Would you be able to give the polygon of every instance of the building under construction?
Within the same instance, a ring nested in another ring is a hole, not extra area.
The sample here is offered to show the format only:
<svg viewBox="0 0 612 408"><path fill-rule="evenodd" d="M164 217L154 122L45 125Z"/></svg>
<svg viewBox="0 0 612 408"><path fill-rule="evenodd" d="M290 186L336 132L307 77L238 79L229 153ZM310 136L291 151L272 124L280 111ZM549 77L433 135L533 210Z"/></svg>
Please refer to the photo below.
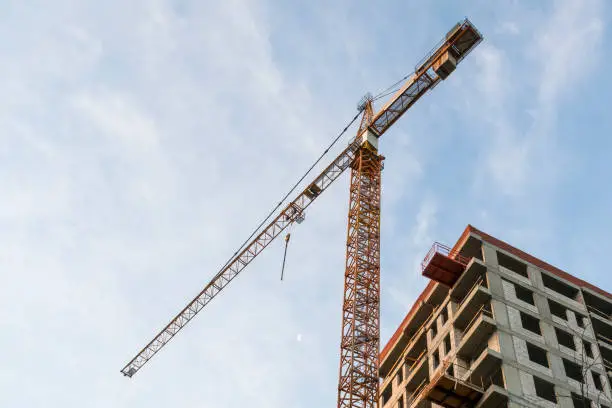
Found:
<svg viewBox="0 0 612 408"><path fill-rule="evenodd" d="M500 407L612 407L610 384L612 373L612 294L581 280L469 225L453 248L435 244L422 263L423 275L432 279L380 354L380 375L382 379L379 406L388 408L459 407L495 408Z"/></svg>

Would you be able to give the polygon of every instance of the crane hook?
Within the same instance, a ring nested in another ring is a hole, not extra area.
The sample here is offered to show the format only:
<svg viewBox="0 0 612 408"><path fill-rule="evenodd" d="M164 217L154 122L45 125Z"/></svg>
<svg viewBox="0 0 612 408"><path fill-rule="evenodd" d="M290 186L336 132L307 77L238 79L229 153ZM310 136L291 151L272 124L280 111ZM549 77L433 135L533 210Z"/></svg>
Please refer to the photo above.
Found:
<svg viewBox="0 0 612 408"><path fill-rule="evenodd" d="M291 235L292 234L288 233L287 234L285 237L285 246L283 260L282 265L281 276L280 280L282 281L283 279L285 266L287 251L288 245Z"/></svg>

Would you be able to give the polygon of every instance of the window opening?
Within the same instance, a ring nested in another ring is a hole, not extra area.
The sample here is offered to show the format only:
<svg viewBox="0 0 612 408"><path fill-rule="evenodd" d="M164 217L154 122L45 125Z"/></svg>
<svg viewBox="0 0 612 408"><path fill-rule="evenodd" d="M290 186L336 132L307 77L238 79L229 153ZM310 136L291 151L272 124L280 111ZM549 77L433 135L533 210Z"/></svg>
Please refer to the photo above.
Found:
<svg viewBox="0 0 612 408"><path fill-rule="evenodd" d="M398 385L402 383L403 381L403 366L401 366L398 371L396 377L397 383Z"/></svg>
<svg viewBox="0 0 612 408"><path fill-rule="evenodd" d="M558 403L557 402L554 386L555 385L536 376L533 376L536 394L537 396L547 400L554 403Z"/></svg>
<svg viewBox="0 0 612 408"><path fill-rule="evenodd" d="M437 350L432 354L433 369L436 369L439 365L440 360L439 359L439 354Z"/></svg>
<svg viewBox="0 0 612 408"><path fill-rule="evenodd" d="M541 335L541 330L539 320L525 313L521 312L520 313L521 320L522 326L523 328L532 332L536 334Z"/></svg>
<svg viewBox="0 0 612 408"><path fill-rule="evenodd" d="M444 342L444 346L445 354L448 354L451 350L451 345L450 334L449 334L445 337Z"/></svg>
<svg viewBox="0 0 612 408"><path fill-rule="evenodd" d="M569 348L575 351L576 350L574 341L573 336L565 331L555 327L556 336L559 344Z"/></svg>
<svg viewBox="0 0 612 408"><path fill-rule="evenodd" d="M515 289L516 297L520 300L529 304L534 305L535 305L533 292L532 291L521 286L515 284Z"/></svg>
<svg viewBox="0 0 612 408"><path fill-rule="evenodd" d="M549 299L548 301L551 314L560 318L567 321L567 309L562 305L554 301Z"/></svg>
<svg viewBox="0 0 612 408"><path fill-rule="evenodd" d="M603 391L603 384L600 376L598 373L592 372L593 381L596 389L600 391Z"/></svg>
<svg viewBox="0 0 612 408"><path fill-rule="evenodd" d="M573 406L575 408L580 408L591 407L591 400L578 394L572 392L571 395Z"/></svg>
<svg viewBox="0 0 612 408"><path fill-rule="evenodd" d="M446 306L442 311L440 315L440 321L441 325L444 325L448 320L448 312Z"/></svg>
<svg viewBox="0 0 612 408"><path fill-rule="evenodd" d="M545 350L530 343L526 343L529 359L531 361L548 368L549 364L547 356L547 352Z"/></svg>
<svg viewBox="0 0 612 408"><path fill-rule="evenodd" d="M573 300L577 300L579 296L579 291L578 289L563 282L545 273L542 273L542 280L545 287L553 291Z"/></svg>
<svg viewBox="0 0 612 408"><path fill-rule="evenodd" d="M585 317L577 313L575 313L576 320L577 324L578 327L584 329L585 327Z"/></svg>
<svg viewBox="0 0 612 408"><path fill-rule="evenodd" d="M384 405L390 400L392 395L392 391L391 384L389 384L385 389L382 394L383 405Z"/></svg>
<svg viewBox="0 0 612 408"><path fill-rule="evenodd" d="M498 264L511 271L526 278L530 278L529 277L526 264L515 259L498 251L497 254Z"/></svg>
<svg viewBox="0 0 612 408"><path fill-rule="evenodd" d="M571 361L564 359L563 358L563 363L565 370L567 378L571 378L579 382L583 382L583 380L582 367L579 365Z"/></svg>

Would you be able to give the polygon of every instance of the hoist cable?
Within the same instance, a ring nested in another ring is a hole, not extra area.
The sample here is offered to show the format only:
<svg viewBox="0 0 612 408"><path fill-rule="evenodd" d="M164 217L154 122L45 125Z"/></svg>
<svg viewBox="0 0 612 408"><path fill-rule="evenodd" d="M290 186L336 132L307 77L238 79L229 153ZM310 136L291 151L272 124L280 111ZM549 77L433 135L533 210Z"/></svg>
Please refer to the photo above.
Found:
<svg viewBox="0 0 612 408"><path fill-rule="evenodd" d="M285 201L295 190L308 175L338 141L347 131L349 128L357 119L362 112L358 112L316 160L298 181L293 186L259 224L242 244L227 261L221 269L222 270L230 263L260 229L272 216Z"/></svg>
<svg viewBox="0 0 612 408"><path fill-rule="evenodd" d="M282 281L283 279L285 267L287 251L289 242L291 235L289 232L285 237L285 246L283 258L281 271L281 275L280 280Z"/></svg>

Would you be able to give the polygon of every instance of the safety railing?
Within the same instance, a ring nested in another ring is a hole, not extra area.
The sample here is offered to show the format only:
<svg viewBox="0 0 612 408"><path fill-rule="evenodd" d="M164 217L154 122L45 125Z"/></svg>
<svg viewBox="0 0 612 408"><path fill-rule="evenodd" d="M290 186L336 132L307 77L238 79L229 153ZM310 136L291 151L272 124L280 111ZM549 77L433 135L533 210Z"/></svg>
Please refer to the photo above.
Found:
<svg viewBox="0 0 612 408"><path fill-rule="evenodd" d="M457 300L457 303L460 305L466 300L475 289L477 287L481 286L487 288L488 288L487 281L481 275L474 283L462 298Z"/></svg>
<svg viewBox="0 0 612 408"><path fill-rule="evenodd" d="M410 377L415 370L418 365L423 359L423 357L428 353L425 349L419 356L414 359L412 363L407 369L405 375L406 373L406 378Z"/></svg>
<svg viewBox="0 0 612 408"><path fill-rule="evenodd" d="M465 369L463 370L460 380L467 383L483 392L484 392L492 385L496 385L503 386L502 374L502 369L501 365L497 367L493 370L483 375L476 375L471 367L464 364L458 360L454 363L457 367Z"/></svg>
<svg viewBox="0 0 612 408"><path fill-rule="evenodd" d="M424 379L408 397L406 407L411 408L415 402L421 401L426 395L430 388L437 386L438 382L442 376L446 376L452 379L456 382L462 383L479 392L484 394L491 385L495 385L504 386L502 369L501 365L483 375L475 375L472 368L464 364L454 356L446 358L438 369L437 374L430 379L432 380ZM458 369L463 369L460 376L455 374ZM452 373L449 371L452 365Z"/></svg>
<svg viewBox="0 0 612 408"><path fill-rule="evenodd" d="M596 335L597 340L601 340L603 342L607 345L612 347L612 339L600 333L595 333Z"/></svg>
<svg viewBox="0 0 612 408"><path fill-rule="evenodd" d="M608 360L602 356L603 364L606 372L612 372L612 361Z"/></svg>
<svg viewBox="0 0 612 408"><path fill-rule="evenodd" d="M593 306L587 305L586 306L588 311L601 317L609 321L610 319L611 321L611 316Z"/></svg>
<svg viewBox="0 0 612 408"><path fill-rule="evenodd" d="M487 308L491 306L487 304L481 306L474 316L469 322L466 326L462 333L464 335L468 332L481 316L486 316L492 318L493 318L493 314L491 310Z"/></svg>
<svg viewBox="0 0 612 408"><path fill-rule="evenodd" d="M426 389L429 383L428 379L424 379L408 397L407 396L406 403L406 407L410 408L414 402L418 400L421 396L421 395Z"/></svg>
<svg viewBox="0 0 612 408"><path fill-rule="evenodd" d="M396 370L398 365L403 363L409 359L408 353L412 348L413 343L419 336L423 335L426 327L431 320L435 312L434 310L425 321L407 342L405 347L402 352L401 355L391 367L388 372L392 373ZM425 348L416 359L417 361L426 351L426 345Z"/></svg>
<svg viewBox="0 0 612 408"><path fill-rule="evenodd" d="M442 244L438 242L434 242L421 264L422 271L425 270L436 253L438 253L456 261L465 266L469 263L469 259L461 255L457 249L452 249L446 245Z"/></svg>

